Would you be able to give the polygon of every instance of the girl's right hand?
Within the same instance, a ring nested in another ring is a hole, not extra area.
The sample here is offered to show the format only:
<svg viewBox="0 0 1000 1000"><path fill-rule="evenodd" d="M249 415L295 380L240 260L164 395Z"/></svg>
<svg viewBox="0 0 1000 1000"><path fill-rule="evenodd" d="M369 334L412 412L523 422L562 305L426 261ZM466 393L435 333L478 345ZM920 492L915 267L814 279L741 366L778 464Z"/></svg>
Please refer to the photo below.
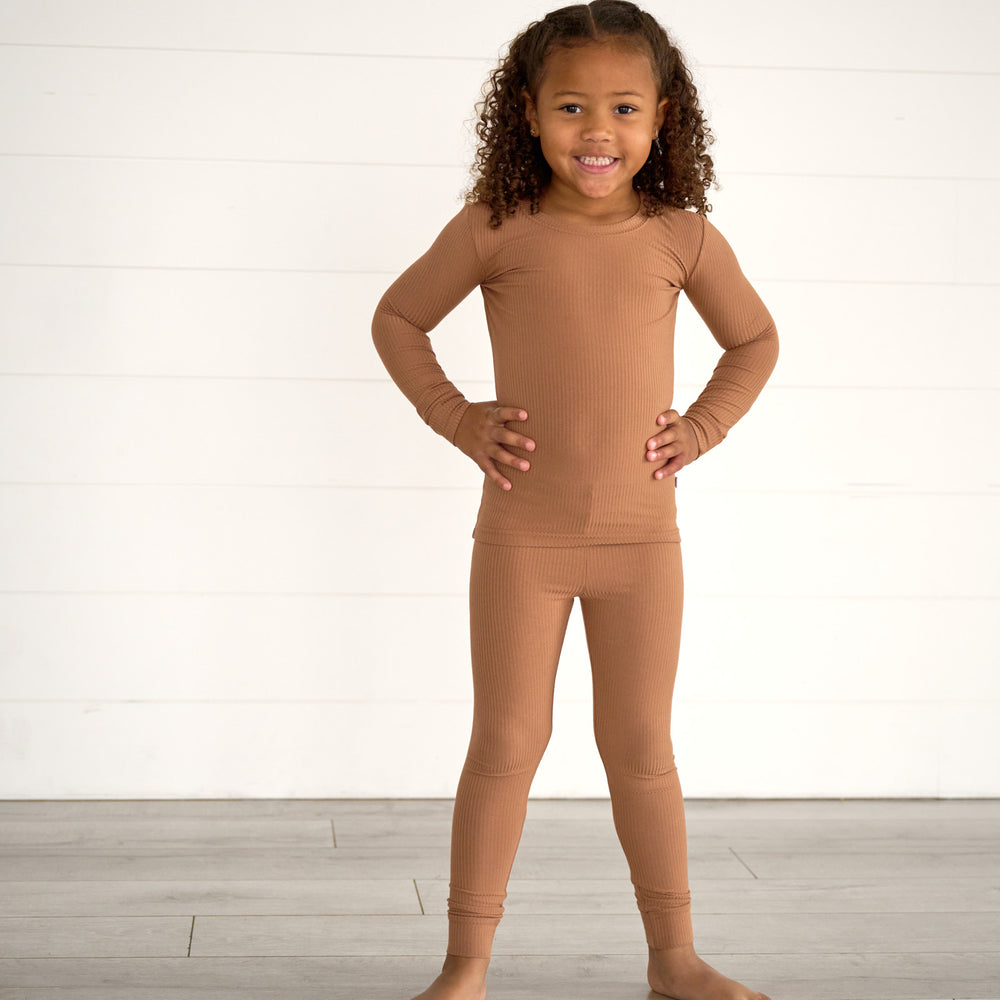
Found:
<svg viewBox="0 0 1000 1000"><path fill-rule="evenodd" d="M507 428L505 422L527 420L527 411L516 407L502 406L494 401L471 403L464 413L456 430L454 441L455 446L475 461L488 477L505 490L510 490L512 485L497 468L497 462L525 472L531 465L526 459L520 458L507 451L504 445L517 447L527 451L534 451L535 441Z"/></svg>

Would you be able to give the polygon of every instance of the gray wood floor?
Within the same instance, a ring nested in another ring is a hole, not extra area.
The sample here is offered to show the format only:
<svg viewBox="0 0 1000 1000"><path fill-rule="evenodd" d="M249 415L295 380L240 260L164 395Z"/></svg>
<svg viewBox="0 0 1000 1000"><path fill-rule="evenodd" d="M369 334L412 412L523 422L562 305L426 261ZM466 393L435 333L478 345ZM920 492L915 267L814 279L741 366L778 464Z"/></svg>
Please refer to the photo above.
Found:
<svg viewBox="0 0 1000 1000"><path fill-rule="evenodd" d="M408 1000L438 973L445 939L451 801L0 801L0 998L83 1000L322 998L326 1000ZM687 801L696 948L719 969L782 1000L1000 1000L1000 800ZM614 834L607 800L532 801L490 970L490 1000L655 1000L645 983L645 944L623 855Z"/></svg>

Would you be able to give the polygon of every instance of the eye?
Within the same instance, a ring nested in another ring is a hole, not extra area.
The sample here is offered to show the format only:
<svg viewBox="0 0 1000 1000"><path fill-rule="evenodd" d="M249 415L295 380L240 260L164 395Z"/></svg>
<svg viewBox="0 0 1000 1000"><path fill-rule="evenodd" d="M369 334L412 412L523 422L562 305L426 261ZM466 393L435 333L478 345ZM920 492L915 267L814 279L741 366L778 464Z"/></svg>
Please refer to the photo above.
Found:
<svg viewBox="0 0 1000 1000"><path fill-rule="evenodd" d="M583 109L577 104L566 104L559 108L560 111L564 111L570 114L580 113Z"/></svg>
<svg viewBox="0 0 1000 1000"><path fill-rule="evenodd" d="M617 106L615 110L617 114L628 115L637 111L638 109L633 106L625 104Z"/></svg>

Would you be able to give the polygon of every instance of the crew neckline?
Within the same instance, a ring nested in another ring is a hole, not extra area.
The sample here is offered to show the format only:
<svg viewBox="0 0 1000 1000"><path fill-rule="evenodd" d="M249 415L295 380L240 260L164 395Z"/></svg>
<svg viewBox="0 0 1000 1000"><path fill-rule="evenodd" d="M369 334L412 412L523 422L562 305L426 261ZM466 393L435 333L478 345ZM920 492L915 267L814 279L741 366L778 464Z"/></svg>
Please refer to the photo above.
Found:
<svg viewBox="0 0 1000 1000"><path fill-rule="evenodd" d="M570 221L550 214L542 210L534 214L528 213L529 218L546 227L558 230L577 233L591 233L595 235L613 234L631 231L640 227L650 218L644 215L641 202L632 215L615 223L594 223Z"/></svg>

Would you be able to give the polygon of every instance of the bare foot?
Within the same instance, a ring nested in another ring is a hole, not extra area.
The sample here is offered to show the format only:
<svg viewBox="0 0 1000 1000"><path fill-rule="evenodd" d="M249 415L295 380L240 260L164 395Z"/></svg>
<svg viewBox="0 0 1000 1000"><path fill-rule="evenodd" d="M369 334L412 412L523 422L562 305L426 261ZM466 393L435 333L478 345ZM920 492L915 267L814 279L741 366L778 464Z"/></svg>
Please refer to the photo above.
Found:
<svg viewBox="0 0 1000 1000"><path fill-rule="evenodd" d="M688 946L659 950L649 949L648 982L654 993L665 995L673 1000L771 1000L767 996L724 976L696 955L693 946Z"/></svg>
<svg viewBox="0 0 1000 1000"><path fill-rule="evenodd" d="M490 959L463 957L448 955L445 959L442 972L426 990L412 1000L485 1000L486 992L485 978Z"/></svg>

